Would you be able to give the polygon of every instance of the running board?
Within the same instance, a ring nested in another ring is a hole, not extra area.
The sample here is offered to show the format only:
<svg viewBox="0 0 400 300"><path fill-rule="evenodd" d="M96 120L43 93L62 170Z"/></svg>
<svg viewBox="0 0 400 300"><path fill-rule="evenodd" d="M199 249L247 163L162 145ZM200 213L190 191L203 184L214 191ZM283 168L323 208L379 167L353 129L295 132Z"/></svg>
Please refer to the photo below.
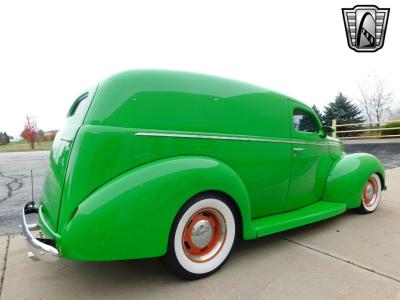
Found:
<svg viewBox="0 0 400 300"><path fill-rule="evenodd" d="M264 217L253 221L253 225L256 231L256 236L259 237L271 234L290 229L325 219L338 215L346 211L347 207L345 203L338 203L322 201L319 201L308 206L295 210L275 215Z"/></svg>

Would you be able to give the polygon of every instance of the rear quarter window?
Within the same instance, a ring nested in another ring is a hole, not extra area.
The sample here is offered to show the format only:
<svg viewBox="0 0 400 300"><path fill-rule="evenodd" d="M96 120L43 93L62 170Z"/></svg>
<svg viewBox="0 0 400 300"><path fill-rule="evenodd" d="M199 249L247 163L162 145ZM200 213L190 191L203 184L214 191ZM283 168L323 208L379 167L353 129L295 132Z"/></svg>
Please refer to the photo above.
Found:
<svg viewBox="0 0 400 300"><path fill-rule="evenodd" d="M70 117L76 115L80 115L84 114L86 108L89 100L88 95L88 93L84 93L75 100L68 112L67 117Z"/></svg>
<svg viewBox="0 0 400 300"><path fill-rule="evenodd" d="M94 93L93 91L88 91L79 96L73 103L70 108L67 114L66 123L67 126L78 126L82 124L83 124L85 118L90 106Z"/></svg>

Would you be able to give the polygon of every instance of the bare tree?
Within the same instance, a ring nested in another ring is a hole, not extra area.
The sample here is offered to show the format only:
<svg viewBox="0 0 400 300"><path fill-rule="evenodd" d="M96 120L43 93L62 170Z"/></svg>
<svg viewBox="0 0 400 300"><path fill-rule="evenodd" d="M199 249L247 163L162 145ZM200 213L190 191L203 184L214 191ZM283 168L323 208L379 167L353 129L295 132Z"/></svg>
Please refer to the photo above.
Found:
<svg viewBox="0 0 400 300"><path fill-rule="evenodd" d="M398 108L392 109L391 110L389 114L391 119L396 120L400 120L400 107L396 107Z"/></svg>
<svg viewBox="0 0 400 300"><path fill-rule="evenodd" d="M359 101L368 120L370 124L370 128L372 128L372 123L376 121L379 128L379 124L383 119L386 113L390 113L390 106L394 99L392 93L388 88L387 81L375 75L374 76L368 75L367 80L359 84L359 88L361 95Z"/></svg>

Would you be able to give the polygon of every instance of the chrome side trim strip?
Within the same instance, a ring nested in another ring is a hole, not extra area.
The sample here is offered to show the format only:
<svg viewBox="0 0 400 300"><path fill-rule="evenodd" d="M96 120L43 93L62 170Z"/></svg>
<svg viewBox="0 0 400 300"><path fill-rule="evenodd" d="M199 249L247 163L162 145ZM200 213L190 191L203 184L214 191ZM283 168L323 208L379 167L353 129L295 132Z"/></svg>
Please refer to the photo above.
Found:
<svg viewBox="0 0 400 300"><path fill-rule="evenodd" d="M322 146L326 146L333 145L338 146L341 144L335 143L316 143L299 141L282 139L278 139L256 138L247 137L231 136L222 136L206 135L186 134L170 133L148 132L138 132L134 134L137 136L166 137L179 138L209 139L230 140L241 141L245 141L268 142L282 143L295 144L304 144Z"/></svg>
<svg viewBox="0 0 400 300"><path fill-rule="evenodd" d="M241 137L223 136L200 135L190 134L184 134L166 133L144 132L137 132L139 133L135 133L135 135L142 136L149 136L166 137L187 138L208 139L232 140L245 141L271 142L290 143L292 142L288 140L276 140L272 139L256 138Z"/></svg>

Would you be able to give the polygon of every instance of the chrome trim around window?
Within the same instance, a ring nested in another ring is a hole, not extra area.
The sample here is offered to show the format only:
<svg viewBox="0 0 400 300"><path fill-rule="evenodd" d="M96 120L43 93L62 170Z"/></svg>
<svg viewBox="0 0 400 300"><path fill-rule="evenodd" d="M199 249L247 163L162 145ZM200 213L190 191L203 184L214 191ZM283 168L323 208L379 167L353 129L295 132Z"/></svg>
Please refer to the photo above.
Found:
<svg viewBox="0 0 400 300"><path fill-rule="evenodd" d="M327 146L331 145L340 146L340 143L334 143L326 142L324 143L299 141L295 140L279 139L257 138L252 137L232 136L224 136L206 135L174 133L150 132L136 132L135 135L138 136L164 137L179 138L207 139L229 140L240 141L244 141L267 142L281 143L298 144L302 144L322 146Z"/></svg>

